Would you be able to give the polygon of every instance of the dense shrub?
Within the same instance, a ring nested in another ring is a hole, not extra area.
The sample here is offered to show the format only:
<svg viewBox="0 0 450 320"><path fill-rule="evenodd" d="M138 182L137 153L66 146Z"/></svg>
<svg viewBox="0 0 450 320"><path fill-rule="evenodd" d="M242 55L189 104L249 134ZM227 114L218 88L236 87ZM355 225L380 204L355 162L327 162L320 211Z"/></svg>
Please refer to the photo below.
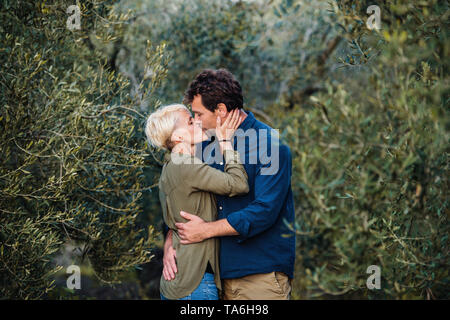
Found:
<svg viewBox="0 0 450 320"><path fill-rule="evenodd" d="M77 244L92 264L97 277L108 282L117 281L119 273L151 259L150 248L154 237L153 230L137 223L138 216L145 212L142 207L141 193L149 188L145 183L144 168L154 165L148 161L147 146L141 132L145 116L141 113L139 99L149 99L152 91L164 74L161 62L162 48L147 48L147 67L154 72L142 81L142 97L130 96L129 80L115 70L114 56L109 53L131 17L115 14L106 2L85 0L81 6L81 29L71 31L65 27L69 16L65 11L74 1L3 1L0 10L1 19L0 34L1 93L0 100L0 297L28 299L42 297L52 288L52 275L63 266L53 266L51 259L68 240Z"/></svg>
<svg viewBox="0 0 450 320"><path fill-rule="evenodd" d="M406 1L393 1L379 2L383 29L370 31L365 27L367 2L339 1L333 9L336 21L342 26L341 36L347 45L342 50L348 55L336 54L344 67L324 82L325 89L311 96L308 102L291 108L276 103L271 109L286 139L294 150L293 188L296 199L298 243L297 297L329 295L377 298L448 298L448 237L449 233L448 210L449 142L448 75L448 3L436 1L413 3ZM381 289L369 291L366 286L367 269L371 264L381 267Z"/></svg>

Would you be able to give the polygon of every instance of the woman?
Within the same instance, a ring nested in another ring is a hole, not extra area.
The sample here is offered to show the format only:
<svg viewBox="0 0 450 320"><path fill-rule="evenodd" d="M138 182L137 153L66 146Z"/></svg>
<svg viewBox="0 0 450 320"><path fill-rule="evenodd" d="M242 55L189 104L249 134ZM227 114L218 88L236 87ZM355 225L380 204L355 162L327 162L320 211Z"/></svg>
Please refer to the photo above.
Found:
<svg viewBox="0 0 450 320"><path fill-rule="evenodd" d="M215 194L232 196L247 193L249 189L246 171L240 162L239 155L232 147L231 139L239 124L239 111L232 111L222 125L219 116L217 119L216 136L226 164L223 172L211 167L194 156L195 152L195 145L205 140L206 136L201 127L196 125L188 109L184 105L176 104L163 107L150 115L147 121L145 132L150 143L154 146L172 151L167 157L163 167L159 183L160 195L164 221L172 233L173 246L176 251L177 267L178 272L173 280L167 280L162 276L160 282L161 299L200 300L218 300L218 290L222 290L219 272L219 244L218 239L212 238L199 243L181 246L175 223L187 221L180 216L180 211L192 212L206 221L212 221L216 219L217 212Z"/></svg>

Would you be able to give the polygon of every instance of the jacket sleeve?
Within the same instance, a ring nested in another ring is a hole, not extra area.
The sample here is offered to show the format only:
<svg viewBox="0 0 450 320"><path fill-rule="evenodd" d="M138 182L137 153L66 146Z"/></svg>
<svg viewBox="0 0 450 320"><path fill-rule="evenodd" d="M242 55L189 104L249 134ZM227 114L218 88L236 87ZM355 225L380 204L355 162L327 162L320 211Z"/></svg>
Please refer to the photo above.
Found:
<svg viewBox="0 0 450 320"><path fill-rule="evenodd" d="M188 169L184 171L183 175L186 183L190 185L195 191L206 191L221 195L227 195L231 197L236 195L249 193L248 177L244 167L240 161L239 152L232 150L224 150L224 157L225 163L224 172L214 168L203 162L189 165Z"/></svg>

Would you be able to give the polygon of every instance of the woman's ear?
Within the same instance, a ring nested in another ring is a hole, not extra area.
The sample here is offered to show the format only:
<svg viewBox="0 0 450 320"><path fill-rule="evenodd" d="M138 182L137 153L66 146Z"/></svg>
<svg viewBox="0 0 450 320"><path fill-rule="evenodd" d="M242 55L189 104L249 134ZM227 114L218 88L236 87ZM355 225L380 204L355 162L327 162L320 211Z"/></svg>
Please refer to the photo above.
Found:
<svg viewBox="0 0 450 320"><path fill-rule="evenodd" d="M174 145L184 141L184 139L183 135L179 134L179 131L178 133L176 129L172 134L171 136L171 140Z"/></svg>

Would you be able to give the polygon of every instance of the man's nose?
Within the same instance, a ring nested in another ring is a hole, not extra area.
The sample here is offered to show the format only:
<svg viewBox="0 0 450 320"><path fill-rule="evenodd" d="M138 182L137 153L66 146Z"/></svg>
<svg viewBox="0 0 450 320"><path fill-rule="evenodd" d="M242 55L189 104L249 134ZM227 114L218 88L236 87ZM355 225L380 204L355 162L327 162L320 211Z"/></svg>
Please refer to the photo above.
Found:
<svg viewBox="0 0 450 320"><path fill-rule="evenodd" d="M200 128L202 128L202 122L199 120L194 119L194 125Z"/></svg>

